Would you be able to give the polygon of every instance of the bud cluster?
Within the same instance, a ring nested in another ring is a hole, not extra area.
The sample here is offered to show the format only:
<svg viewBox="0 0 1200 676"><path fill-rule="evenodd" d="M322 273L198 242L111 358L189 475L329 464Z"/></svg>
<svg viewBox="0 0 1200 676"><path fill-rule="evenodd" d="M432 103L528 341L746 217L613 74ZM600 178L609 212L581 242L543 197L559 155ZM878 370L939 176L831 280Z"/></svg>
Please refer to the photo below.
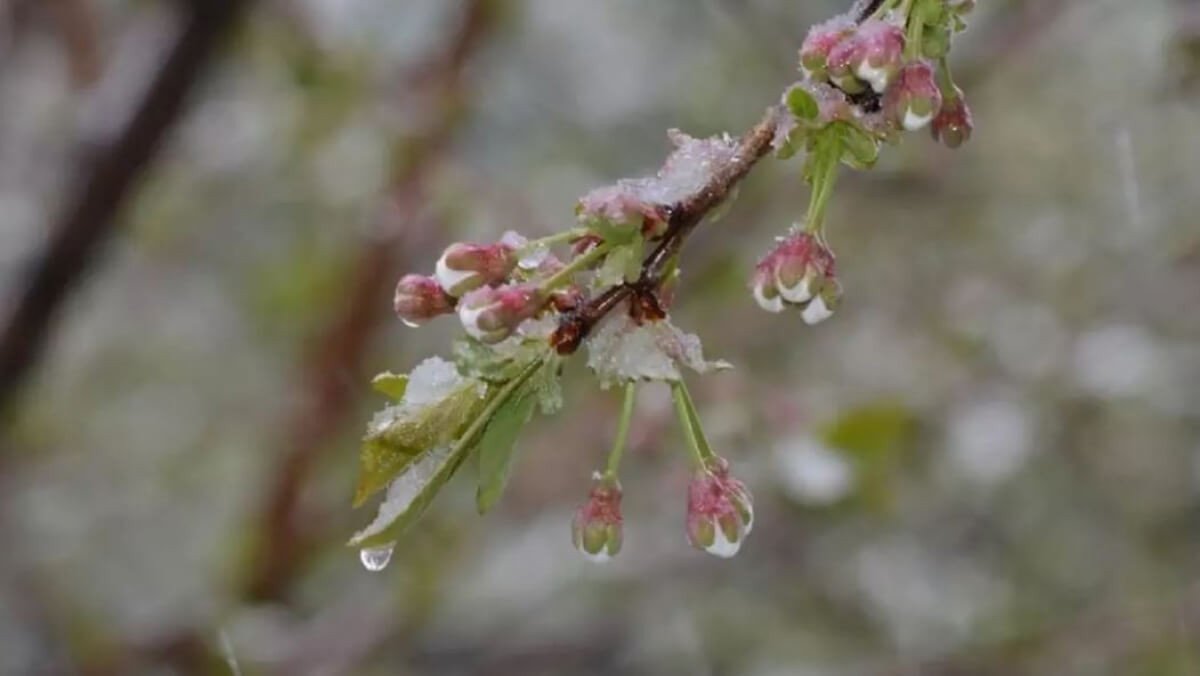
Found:
<svg viewBox="0 0 1200 676"><path fill-rule="evenodd" d="M696 470L688 487L687 520L687 535L690 543L695 547L722 558L730 558L738 552L746 536L751 532L753 525L753 510L751 496L744 484L730 475L728 462L722 458L716 458L704 467Z"/></svg>
<svg viewBox="0 0 1200 676"><path fill-rule="evenodd" d="M796 225L796 232L782 239L756 266L752 287L753 296L761 308L774 313L782 312L787 306L798 306L806 323L813 325L831 317L839 302L842 292L836 274L834 254L818 235L801 231Z"/></svg>
<svg viewBox="0 0 1200 676"><path fill-rule="evenodd" d="M974 3L961 0L917 0L905 11L882 11L860 23L844 16L812 27L799 52L804 81L799 84L820 107L812 117L803 119L805 130L819 129L834 121L848 121L885 141L901 131L914 131L934 123L933 138L950 145L968 138L972 119L961 92L952 83L944 59L949 49L949 35L965 26L962 17L972 9ZM942 121L938 116L944 104L952 104L956 112ZM844 105L834 105L825 87L832 87Z"/></svg>

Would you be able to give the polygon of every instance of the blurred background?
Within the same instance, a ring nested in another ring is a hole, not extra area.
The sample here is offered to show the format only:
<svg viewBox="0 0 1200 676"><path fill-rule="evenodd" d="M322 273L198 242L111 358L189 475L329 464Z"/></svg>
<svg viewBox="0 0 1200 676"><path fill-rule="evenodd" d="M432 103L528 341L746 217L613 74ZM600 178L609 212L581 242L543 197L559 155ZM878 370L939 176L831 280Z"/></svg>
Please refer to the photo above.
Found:
<svg viewBox="0 0 1200 676"><path fill-rule="evenodd" d="M573 201L589 188L658 167L672 126L696 135L744 131L795 77L794 54L809 24L846 8L834 0L2 0L0 12L0 406L0 673L575 674L853 675L862 674L1200 674L1200 3L1195 0L986 0L951 56L975 113L976 137L953 153L917 133L868 173L843 173L828 224L847 297L837 317L816 328L758 310L745 287L754 261L807 206L799 160L761 164L727 217L690 240L675 320L738 369L692 382L713 441L756 495L757 527L738 557L727 562L690 550L683 533L685 465L667 391L645 387L625 468L626 550L606 567L588 564L570 548L569 523L610 443L619 396L599 390L577 359L568 370L566 410L528 429L510 493L490 516L475 515L470 477L452 483L381 574L366 572L344 540L374 514L350 509L360 433L381 401L367 386L371 374L449 352L455 321L409 330L390 315L391 288L403 271L431 272L436 253L453 240L555 232L573 223Z"/></svg>

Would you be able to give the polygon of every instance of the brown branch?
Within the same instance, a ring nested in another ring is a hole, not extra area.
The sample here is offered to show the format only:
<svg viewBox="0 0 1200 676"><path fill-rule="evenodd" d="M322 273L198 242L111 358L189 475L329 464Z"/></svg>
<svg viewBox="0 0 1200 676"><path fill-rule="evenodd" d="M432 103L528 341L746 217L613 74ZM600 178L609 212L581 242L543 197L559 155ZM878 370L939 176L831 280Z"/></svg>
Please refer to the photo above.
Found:
<svg viewBox="0 0 1200 676"><path fill-rule="evenodd" d="M44 352L60 309L73 289L96 262L102 246L116 230L121 209L126 204L184 108L187 98L216 54L223 39L232 32L242 11L251 4L251 0L194 0L188 4L188 21L127 125L110 144L99 149L89 162L66 202L61 218L50 230L50 240L32 265L32 271L0 335L0 416L4 415Z"/></svg>
<svg viewBox="0 0 1200 676"><path fill-rule="evenodd" d="M611 287L581 308L564 315L551 341L560 355L574 353L596 324L621 303L633 296L648 296L646 303L654 302L652 295L662 282L664 273L671 260L679 253L686 240L708 215L723 203L760 160L770 152L783 115L780 106L769 107L761 120L739 140L737 149L728 160L713 170L706 184L694 193L668 208L668 230L658 245L644 261L640 278L634 283Z"/></svg>
<svg viewBox="0 0 1200 676"><path fill-rule="evenodd" d="M428 180L458 127L466 95L465 66L495 22L497 0L470 0L443 53L411 73L402 87L407 96L430 100L433 110L429 127L397 141L397 155L403 158L393 173L389 196L379 211L378 231L384 238L373 237L364 242L354 279L346 291L346 307L316 340L303 374L301 389L307 395L284 420L281 458L266 492L245 594L252 599L277 599L285 595L301 566L312 539L302 528L301 495L318 457L342 429L360 392L356 386L347 387L346 374L359 372L372 336L388 315L390 290L398 276L398 269L414 262L410 252L423 251L436 233L434 228L413 225L424 204Z"/></svg>

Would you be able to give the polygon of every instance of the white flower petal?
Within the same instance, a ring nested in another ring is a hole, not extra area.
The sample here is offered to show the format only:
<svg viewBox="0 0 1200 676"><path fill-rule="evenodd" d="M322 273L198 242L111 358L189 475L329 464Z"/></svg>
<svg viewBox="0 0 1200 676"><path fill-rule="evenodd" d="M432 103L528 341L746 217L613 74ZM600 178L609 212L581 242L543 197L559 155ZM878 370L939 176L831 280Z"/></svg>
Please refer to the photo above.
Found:
<svg viewBox="0 0 1200 676"><path fill-rule="evenodd" d="M779 313L783 311L784 307L784 300L779 296L772 298L766 298L763 294L763 288L758 285L753 286L753 296L758 305L763 309L772 313Z"/></svg>
<svg viewBox="0 0 1200 676"><path fill-rule="evenodd" d="M781 297L788 302L795 303L803 303L809 301L813 296L813 281L815 276L811 273L807 273L795 286L789 287L777 282L776 287Z"/></svg>
<svg viewBox="0 0 1200 676"><path fill-rule="evenodd" d="M824 321L833 315L833 311L829 309L823 297L817 296L805 307L802 313L802 317L806 324L811 325L815 325Z"/></svg>
<svg viewBox="0 0 1200 676"><path fill-rule="evenodd" d="M434 277L445 291L451 295L459 295L454 293L453 289L478 274L472 271L465 271L453 270L447 266L444 253L437 263Z"/></svg>
<svg viewBox="0 0 1200 676"><path fill-rule="evenodd" d="M910 107L905 112L903 123L904 128L908 131L915 131L920 129L929 124L933 117L932 113L925 115L916 114Z"/></svg>
<svg viewBox="0 0 1200 676"><path fill-rule="evenodd" d="M715 530L714 540L712 544L705 548L705 552L721 558L731 558L737 554L744 539L744 533L742 538L736 541L730 541L721 528L717 527Z"/></svg>
<svg viewBox="0 0 1200 676"><path fill-rule="evenodd" d="M883 93L886 89L890 80L890 74L887 69L873 67L867 60L863 60L856 70L856 74L858 78L869 83L872 89L877 93Z"/></svg>

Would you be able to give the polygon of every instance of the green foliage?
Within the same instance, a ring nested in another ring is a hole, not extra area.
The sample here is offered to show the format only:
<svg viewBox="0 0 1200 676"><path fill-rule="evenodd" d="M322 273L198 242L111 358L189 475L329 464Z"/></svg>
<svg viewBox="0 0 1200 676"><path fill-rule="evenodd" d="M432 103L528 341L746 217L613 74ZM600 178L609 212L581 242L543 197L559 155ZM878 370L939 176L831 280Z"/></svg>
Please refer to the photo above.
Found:
<svg viewBox="0 0 1200 676"><path fill-rule="evenodd" d="M375 390L396 402L400 402L403 398L408 384L408 375L404 374L395 374L389 371L378 374L373 378L372 385Z"/></svg>
<svg viewBox="0 0 1200 676"><path fill-rule="evenodd" d="M808 121L815 121L820 111L817 101L807 90L800 86L794 86L788 90L785 96L785 103L791 113L801 120Z"/></svg>
<svg viewBox="0 0 1200 676"><path fill-rule="evenodd" d="M480 396L479 382L469 380L443 400L416 411L409 411L402 407L397 407L395 418L378 428L370 431L364 439L361 455L360 476L353 505L358 506L374 493L384 488L419 456L429 449L452 443L467 427L479 412L486 398Z"/></svg>
<svg viewBox="0 0 1200 676"><path fill-rule="evenodd" d="M515 444L520 433L529 420L537 403L537 397L530 386L526 386L499 407L489 421L478 443L479 463L479 484L477 494L477 506L481 514L490 510L502 495L507 485L514 456Z"/></svg>
<svg viewBox="0 0 1200 676"><path fill-rule="evenodd" d="M892 501L892 480L912 446L916 430L915 420L910 410L899 404L884 402L870 404L850 410L821 429L819 435L826 445L846 453L853 461L859 477L859 498L867 505L880 510L886 509Z"/></svg>

